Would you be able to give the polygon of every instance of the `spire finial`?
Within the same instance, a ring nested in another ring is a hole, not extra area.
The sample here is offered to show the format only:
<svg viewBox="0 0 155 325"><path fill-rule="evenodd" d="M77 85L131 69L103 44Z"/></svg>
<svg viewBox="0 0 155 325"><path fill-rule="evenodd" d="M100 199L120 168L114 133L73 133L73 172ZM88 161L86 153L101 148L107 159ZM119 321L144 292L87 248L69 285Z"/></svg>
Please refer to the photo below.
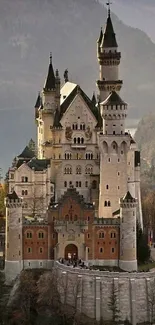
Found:
<svg viewBox="0 0 155 325"><path fill-rule="evenodd" d="M52 64L52 52L50 52L50 64Z"/></svg>
<svg viewBox="0 0 155 325"><path fill-rule="evenodd" d="M108 7L108 17L110 17L111 7L112 2L108 1L106 4Z"/></svg>

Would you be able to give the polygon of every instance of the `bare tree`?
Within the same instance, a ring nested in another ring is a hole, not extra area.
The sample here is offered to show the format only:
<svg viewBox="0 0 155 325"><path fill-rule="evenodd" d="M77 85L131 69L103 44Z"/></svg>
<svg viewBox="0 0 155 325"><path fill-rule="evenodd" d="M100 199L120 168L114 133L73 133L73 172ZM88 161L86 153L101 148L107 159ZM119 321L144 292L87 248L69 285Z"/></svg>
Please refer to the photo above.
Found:
<svg viewBox="0 0 155 325"><path fill-rule="evenodd" d="M24 215L27 215L34 218L38 216L41 216L45 213L46 209L46 196L38 190L37 186L35 186L29 198L24 198L23 203L23 211Z"/></svg>
<svg viewBox="0 0 155 325"><path fill-rule="evenodd" d="M79 324L80 314L79 307L78 309L79 294L81 290L81 281L76 274L74 278L68 276L66 272L59 274L57 270L52 270L52 272L47 272L41 276L38 285L38 302L41 307L48 306L52 315L56 314L60 316L62 325L66 325L69 321L73 324Z"/></svg>

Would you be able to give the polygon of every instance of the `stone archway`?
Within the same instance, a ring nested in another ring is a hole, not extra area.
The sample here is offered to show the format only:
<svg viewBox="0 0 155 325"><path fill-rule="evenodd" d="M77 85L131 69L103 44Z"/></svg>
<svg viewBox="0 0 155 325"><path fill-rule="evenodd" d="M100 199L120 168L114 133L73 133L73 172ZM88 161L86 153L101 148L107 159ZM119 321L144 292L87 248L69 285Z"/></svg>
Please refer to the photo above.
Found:
<svg viewBox="0 0 155 325"><path fill-rule="evenodd" d="M66 256L64 256L66 260L71 259L73 260L74 258L75 260L78 259L78 249L76 245L72 244L68 244L65 248L65 253L64 255Z"/></svg>

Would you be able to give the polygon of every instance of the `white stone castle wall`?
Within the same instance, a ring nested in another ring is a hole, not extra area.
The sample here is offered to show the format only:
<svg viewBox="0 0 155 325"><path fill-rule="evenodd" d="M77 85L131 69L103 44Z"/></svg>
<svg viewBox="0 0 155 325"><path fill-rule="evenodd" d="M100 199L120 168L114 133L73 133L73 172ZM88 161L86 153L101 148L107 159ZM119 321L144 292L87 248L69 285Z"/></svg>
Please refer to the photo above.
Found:
<svg viewBox="0 0 155 325"><path fill-rule="evenodd" d="M150 313L149 308L148 295L151 285L154 281L155 277L155 273L125 273L92 271L68 267L57 262L55 264L59 275L64 277L65 281L68 281L68 284L72 282L79 284L79 278L80 280L80 286L78 296L78 307L80 312L85 314L90 317L99 320L102 318L109 321L112 317L108 304L112 293L112 289L114 286L118 293L118 303L120 311L121 320L125 320L126 318L134 325L150 320ZM67 302L73 305L74 298L71 289L68 289Z"/></svg>

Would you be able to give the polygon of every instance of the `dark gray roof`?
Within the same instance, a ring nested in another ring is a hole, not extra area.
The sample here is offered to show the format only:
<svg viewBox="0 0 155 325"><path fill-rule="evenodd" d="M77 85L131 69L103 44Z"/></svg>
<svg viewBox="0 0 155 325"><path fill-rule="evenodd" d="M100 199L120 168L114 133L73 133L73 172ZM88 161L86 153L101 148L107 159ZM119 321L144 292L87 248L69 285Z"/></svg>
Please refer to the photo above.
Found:
<svg viewBox="0 0 155 325"><path fill-rule="evenodd" d="M50 62L48 72L47 78L45 82L44 89L46 91L50 91L54 89L55 89L55 81L56 83L55 79L55 76L52 63L52 59L50 57Z"/></svg>
<svg viewBox="0 0 155 325"><path fill-rule="evenodd" d="M15 191L12 192L14 193L7 194L7 198L11 200L14 200L19 199L19 198Z"/></svg>
<svg viewBox="0 0 155 325"><path fill-rule="evenodd" d="M123 196L123 201L135 201L135 197L134 199L129 191L128 191L124 197Z"/></svg>
<svg viewBox="0 0 155 325"><path fill-rule="evenodd" d="M112 91L107 98L107 99L102 102L101 105L127 105L127 103L125 103L117 93L116 91Z"/></svg>
<svg viewBox="0 0 155 325"><path fill-rule="evenodd" d="M16 156L19 158L23 158L27 160L28 159L30 159L34 157L34 152L31 150L30 150L28 146L26 146L20 155Z"/></svg>
<svg viewBox="0 0 155 325"><path fill-rule="evenodd" d="M35 108L39 108L41 103L41 99L40 92L39 93L36 101Z"/></svg>
<svg viewBox="0 0 155 325"><path fill-rule="evenodd" d="M103 31L101 27L100 35L98 41L98 42L100 45L103 38Z"/></svg>
<svg viewBox="0 0 155 325"><path fill-rule="evenodd" d="M34 170L38 171L42 171L46 169L47 169L48 165L50 165L50 159L40 159L34 158L27 163L27 164L31 169L34 168Z"/></svg>
<svg viewBox="0 0 155 325"><path fill-rule="evenodd" d="M111 19L111 17L109 14L108 16L105 29L101 44L102 47L105 48L111 48L116 47L114 48L118 47L115 34L114 31Z"/></svg>

